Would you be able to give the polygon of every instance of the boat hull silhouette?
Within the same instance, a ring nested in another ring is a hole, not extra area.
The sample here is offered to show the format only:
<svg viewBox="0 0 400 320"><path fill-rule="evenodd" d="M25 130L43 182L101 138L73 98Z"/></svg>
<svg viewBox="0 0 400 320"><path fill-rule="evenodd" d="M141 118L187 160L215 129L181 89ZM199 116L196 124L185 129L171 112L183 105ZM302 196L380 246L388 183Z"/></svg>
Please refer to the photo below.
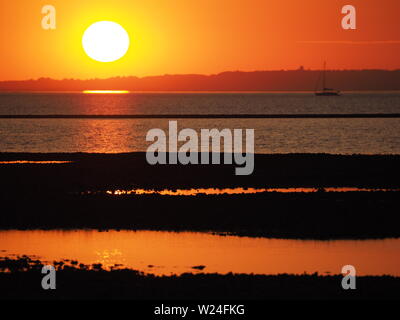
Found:
<svg viewBox="0 0 400 320"><path fill-rule="evenodd" d="M323 91L315 92L315 95L318 96L340 96L340 91L330 90L325 90Z"/></svg>
<svg viewBox="0 0 400 320"><path fill-rule="evenodd" d="M320 91L316 91L315 94L317 96L340 96L340 91L329 88L326 87L326 62L324 62L324 65L322 73L322 90ZM317 87L318 85L318 80L317 82Z"/></svg>

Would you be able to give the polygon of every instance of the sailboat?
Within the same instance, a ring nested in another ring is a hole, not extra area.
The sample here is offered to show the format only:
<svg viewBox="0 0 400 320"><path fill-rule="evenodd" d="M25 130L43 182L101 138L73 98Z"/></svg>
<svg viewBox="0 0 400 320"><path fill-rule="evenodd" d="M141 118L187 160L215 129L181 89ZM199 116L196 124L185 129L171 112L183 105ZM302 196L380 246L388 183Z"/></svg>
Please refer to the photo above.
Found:
<svg viewBox="0 0 400 320"><path fill-rule="evenodd" d="M320 91L316 91L315 94L317 96L339 96L341 91L333 89L329 88L326 87L326 62L324 62L324 68L322 74L322 90ZM317 85L318 87L318 82Z"/></svg>

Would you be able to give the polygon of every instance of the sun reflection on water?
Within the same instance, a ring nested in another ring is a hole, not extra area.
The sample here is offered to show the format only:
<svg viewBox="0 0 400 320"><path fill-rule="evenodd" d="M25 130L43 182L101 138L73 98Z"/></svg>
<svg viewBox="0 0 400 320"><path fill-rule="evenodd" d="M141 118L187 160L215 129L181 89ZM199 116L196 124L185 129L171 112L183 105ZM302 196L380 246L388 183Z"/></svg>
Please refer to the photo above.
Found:
<svg viewBox="0 0 400 320"><path fill-rule="evenodd" d="M358 192L381 191L399 191L399 189L387 189L367 188L345 187L338 187L316 188L307 187L299 188L245 188L239 187L237 188L200 188L182 189L172 190L168 189L158 190L149 189L111 190L106 191L105 193L111 195L149 195L153 194L171 196L186 196L209 195L225 195L248 194L253 194L269 192L286 193L302 193L325 192ZM86 192L89 194L92 192Z"/></svg>
<svg viewBox="0 0 400 320"><path fill-rule="evenodd" d="M130 92L131 91L125 90L84 90L83 93L86 94L126 94Z"/></svg>
<svg viewBox="0 0 400 320"><path fill-rule="evenodd" d="M105 270L128 268L157 275L181 274L187 272L219 273L223 274L232 273L277 274L282 273L297 274L318 272L322 273L339 274L342 266L350 262L357 267L357 275L400 275L399 262L400 239L370 240L347 240L325 241L239 237L231 235L222 236L209 233L186 232L138 231L125 230L102 232L90 230L54 231L35 230L27 231L9 230L11 231L0 231L1 250L6 250L0 256L13 257L25 255L38 257L41 261L50 263L67 259L87 265L98 264Z"/></svg>
<svg viewBox="0 0 400 320"><path fill-rule="evenodd" d="M61 164L72 163L72 161L42 161L24 160L17 160L13 161L0 161L0 164Z"/></svg>

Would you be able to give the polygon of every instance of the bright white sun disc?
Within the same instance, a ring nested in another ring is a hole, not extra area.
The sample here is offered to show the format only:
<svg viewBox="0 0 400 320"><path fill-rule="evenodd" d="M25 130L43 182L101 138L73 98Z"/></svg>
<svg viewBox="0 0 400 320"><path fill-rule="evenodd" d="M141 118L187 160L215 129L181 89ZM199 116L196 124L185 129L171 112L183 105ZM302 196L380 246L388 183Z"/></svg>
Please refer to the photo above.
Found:
<svg viewBox="0 0 400 320"><path fill-rule="evenodd" d="M104 62L110 62L118 60L125 55L128 50L130 42L128 33L126 31L122 26L117 23L109 21L101 21L93 24L87 28L82 37L82 43L84 50L89 57L97 61Z"/></svg>

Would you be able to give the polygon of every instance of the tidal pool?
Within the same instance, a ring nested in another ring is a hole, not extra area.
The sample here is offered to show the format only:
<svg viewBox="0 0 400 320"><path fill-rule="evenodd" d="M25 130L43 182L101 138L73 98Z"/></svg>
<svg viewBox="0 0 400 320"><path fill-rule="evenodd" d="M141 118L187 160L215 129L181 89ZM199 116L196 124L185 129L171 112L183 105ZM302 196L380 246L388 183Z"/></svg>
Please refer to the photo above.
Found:
<svg viewBox="0 0 400 320"><path fill-rule="evenodd" d="M368 240L337 240L333 241L295 240L242 237L227 235L217 235L209 233L148 231L88 231L84 230L66 231L10 231L0 231L0 257L32 256L48 263L65 259L76 260L85 264L101 263L106 270L115 265L158 275L181 274L187 272L221 273L276 274L284 273L297 274L318 272L320 274L340 274L343 265L354 265L358 275L389 275L400 276L400 239Z"/></svg>

